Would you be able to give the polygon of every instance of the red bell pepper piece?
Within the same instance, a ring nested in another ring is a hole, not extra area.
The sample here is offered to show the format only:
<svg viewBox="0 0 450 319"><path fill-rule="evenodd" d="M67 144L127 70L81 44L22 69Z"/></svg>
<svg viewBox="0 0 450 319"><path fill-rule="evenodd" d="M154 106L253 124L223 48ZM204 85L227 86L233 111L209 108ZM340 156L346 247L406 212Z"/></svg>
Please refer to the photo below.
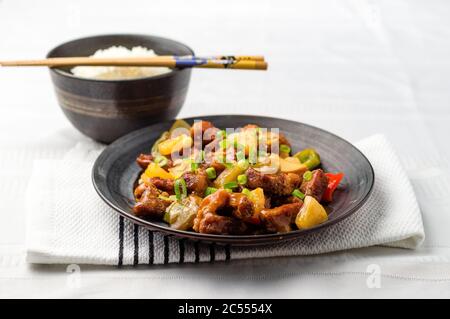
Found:
<svg viewBox="0 0 450 319"><path fill-rule="evenodd" d="M340 182L344 176L344 173L335 173L337 174L329 173L325 173L325 174L328 178L328 184L324 194L322 198L324 201L331 202L332 200L333 194Z"/></svg>

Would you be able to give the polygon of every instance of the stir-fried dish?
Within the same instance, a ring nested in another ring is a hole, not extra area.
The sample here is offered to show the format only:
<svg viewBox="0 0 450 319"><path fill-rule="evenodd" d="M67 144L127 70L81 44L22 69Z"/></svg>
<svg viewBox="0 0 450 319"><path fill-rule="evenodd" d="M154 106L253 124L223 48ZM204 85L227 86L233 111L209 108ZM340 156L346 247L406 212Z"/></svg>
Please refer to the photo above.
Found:
<svg viewBox="0 0 450 319"><path fill-rule="evenodd" d="M148 154L140 154L137 159L137 163L143 170L134 192L136 203L133 209L135 214L141 218L163 220L172 228L180 230L191 230L199 233L240 235L287 232L297 229L307 229L327 221L328 215L322 204L333 201L333 194L343 177L343 173L326 173L320 167L320 155L313 149L309 148L292 152L290 143L282 133L275 129L270 130L250 124L236 130L216 128L212 123L205 121L197 121L191 126L183 120L177 120L169 131L164 132L155 143Z"/></svg>

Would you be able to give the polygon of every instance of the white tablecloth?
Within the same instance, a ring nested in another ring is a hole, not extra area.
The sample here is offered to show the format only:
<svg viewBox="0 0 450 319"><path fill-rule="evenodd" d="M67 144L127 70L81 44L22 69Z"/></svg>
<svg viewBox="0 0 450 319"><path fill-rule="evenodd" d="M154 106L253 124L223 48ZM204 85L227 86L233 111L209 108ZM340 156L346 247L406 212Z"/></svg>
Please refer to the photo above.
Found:
<svg viewBox="0 0 450 319"><path fill-rule="evenodd" d="M0 69L0 297L284 297L450 297L450 149L445 137L450 135L450 3L446 1L362 1L231 1L214 3L210 1L128 1L124 2L98 1L37 1L0 0L0 59L43 57L52 46L69 39L92 34L123 32L156 34L181 40L203 54L225 53L264 54L270 63L269 72L195 70L188 97L180 116L226 113L260 114L297 120L325 128L351 141L356 141L375 133L385 133L398 152L416 191L423 214L426 236L425 244L416 251L377 247L311 257L261 259L212 264L126 268L62 266L30 266L24 261L25 221L23 196L33 160L62 157L82 137L66 120L57 106L46 69Z"/></svg>

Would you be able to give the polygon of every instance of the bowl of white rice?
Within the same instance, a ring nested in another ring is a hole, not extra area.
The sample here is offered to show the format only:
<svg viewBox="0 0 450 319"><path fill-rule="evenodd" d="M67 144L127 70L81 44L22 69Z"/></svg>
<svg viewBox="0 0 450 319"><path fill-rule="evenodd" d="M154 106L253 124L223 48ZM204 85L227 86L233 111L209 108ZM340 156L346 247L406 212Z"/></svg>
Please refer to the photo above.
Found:
<svg viewBox="0 0 450 319"><path fill-rule="evenodd" d="M50 72L59 105L71 123L82 133L100 142L109 143L122 136L132 131L151 124L176 118L185 100L191 76L191 69L171 69L163 67L127 67L105 66L77 66L73 67L50 68ZM82 38L61 44L50 51L47 57L80 57L78 56L105 58L114 57L150 57L162 55L194 55L193 51L186 45L170 39L146 35L124 34L105 35Z"/></svg>
<svg viewBox="0 0 450 319"><path fill-rule="evenodd" d="M171 69L166 67L135 67L129 66L125 67L115 66L78 66L71 69L71 73L78 77L90 79L113 80L135 79L147 77L151 77L167 73L171 71ZM98 58L107 58L130 57L154 57L159 56L151 49L149 49L142 46L136 46L129 49L123 46L113 46L106 49L99 49L92 55L89 57Z"/></svg>

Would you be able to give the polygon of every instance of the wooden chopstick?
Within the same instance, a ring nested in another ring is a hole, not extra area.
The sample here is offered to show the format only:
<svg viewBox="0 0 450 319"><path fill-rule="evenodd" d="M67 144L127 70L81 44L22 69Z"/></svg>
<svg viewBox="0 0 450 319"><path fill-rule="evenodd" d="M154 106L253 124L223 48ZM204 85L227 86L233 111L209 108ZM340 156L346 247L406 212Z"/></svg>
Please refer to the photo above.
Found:
<svg viewBox="0 0 450 319"><path fill-rule="evenodd" d="M189 67L204 68L238 69L257 70L266 70L268 65L264 60L264 56L217 56L207 57L185 56L159 56L155 57L137 57L115 58L103 58L75 57L51 58L35 60L0 61L0 66L4 67L21 66L45 66L52 67L75 66L133 66L156 67L183 68Z"/></svg>

